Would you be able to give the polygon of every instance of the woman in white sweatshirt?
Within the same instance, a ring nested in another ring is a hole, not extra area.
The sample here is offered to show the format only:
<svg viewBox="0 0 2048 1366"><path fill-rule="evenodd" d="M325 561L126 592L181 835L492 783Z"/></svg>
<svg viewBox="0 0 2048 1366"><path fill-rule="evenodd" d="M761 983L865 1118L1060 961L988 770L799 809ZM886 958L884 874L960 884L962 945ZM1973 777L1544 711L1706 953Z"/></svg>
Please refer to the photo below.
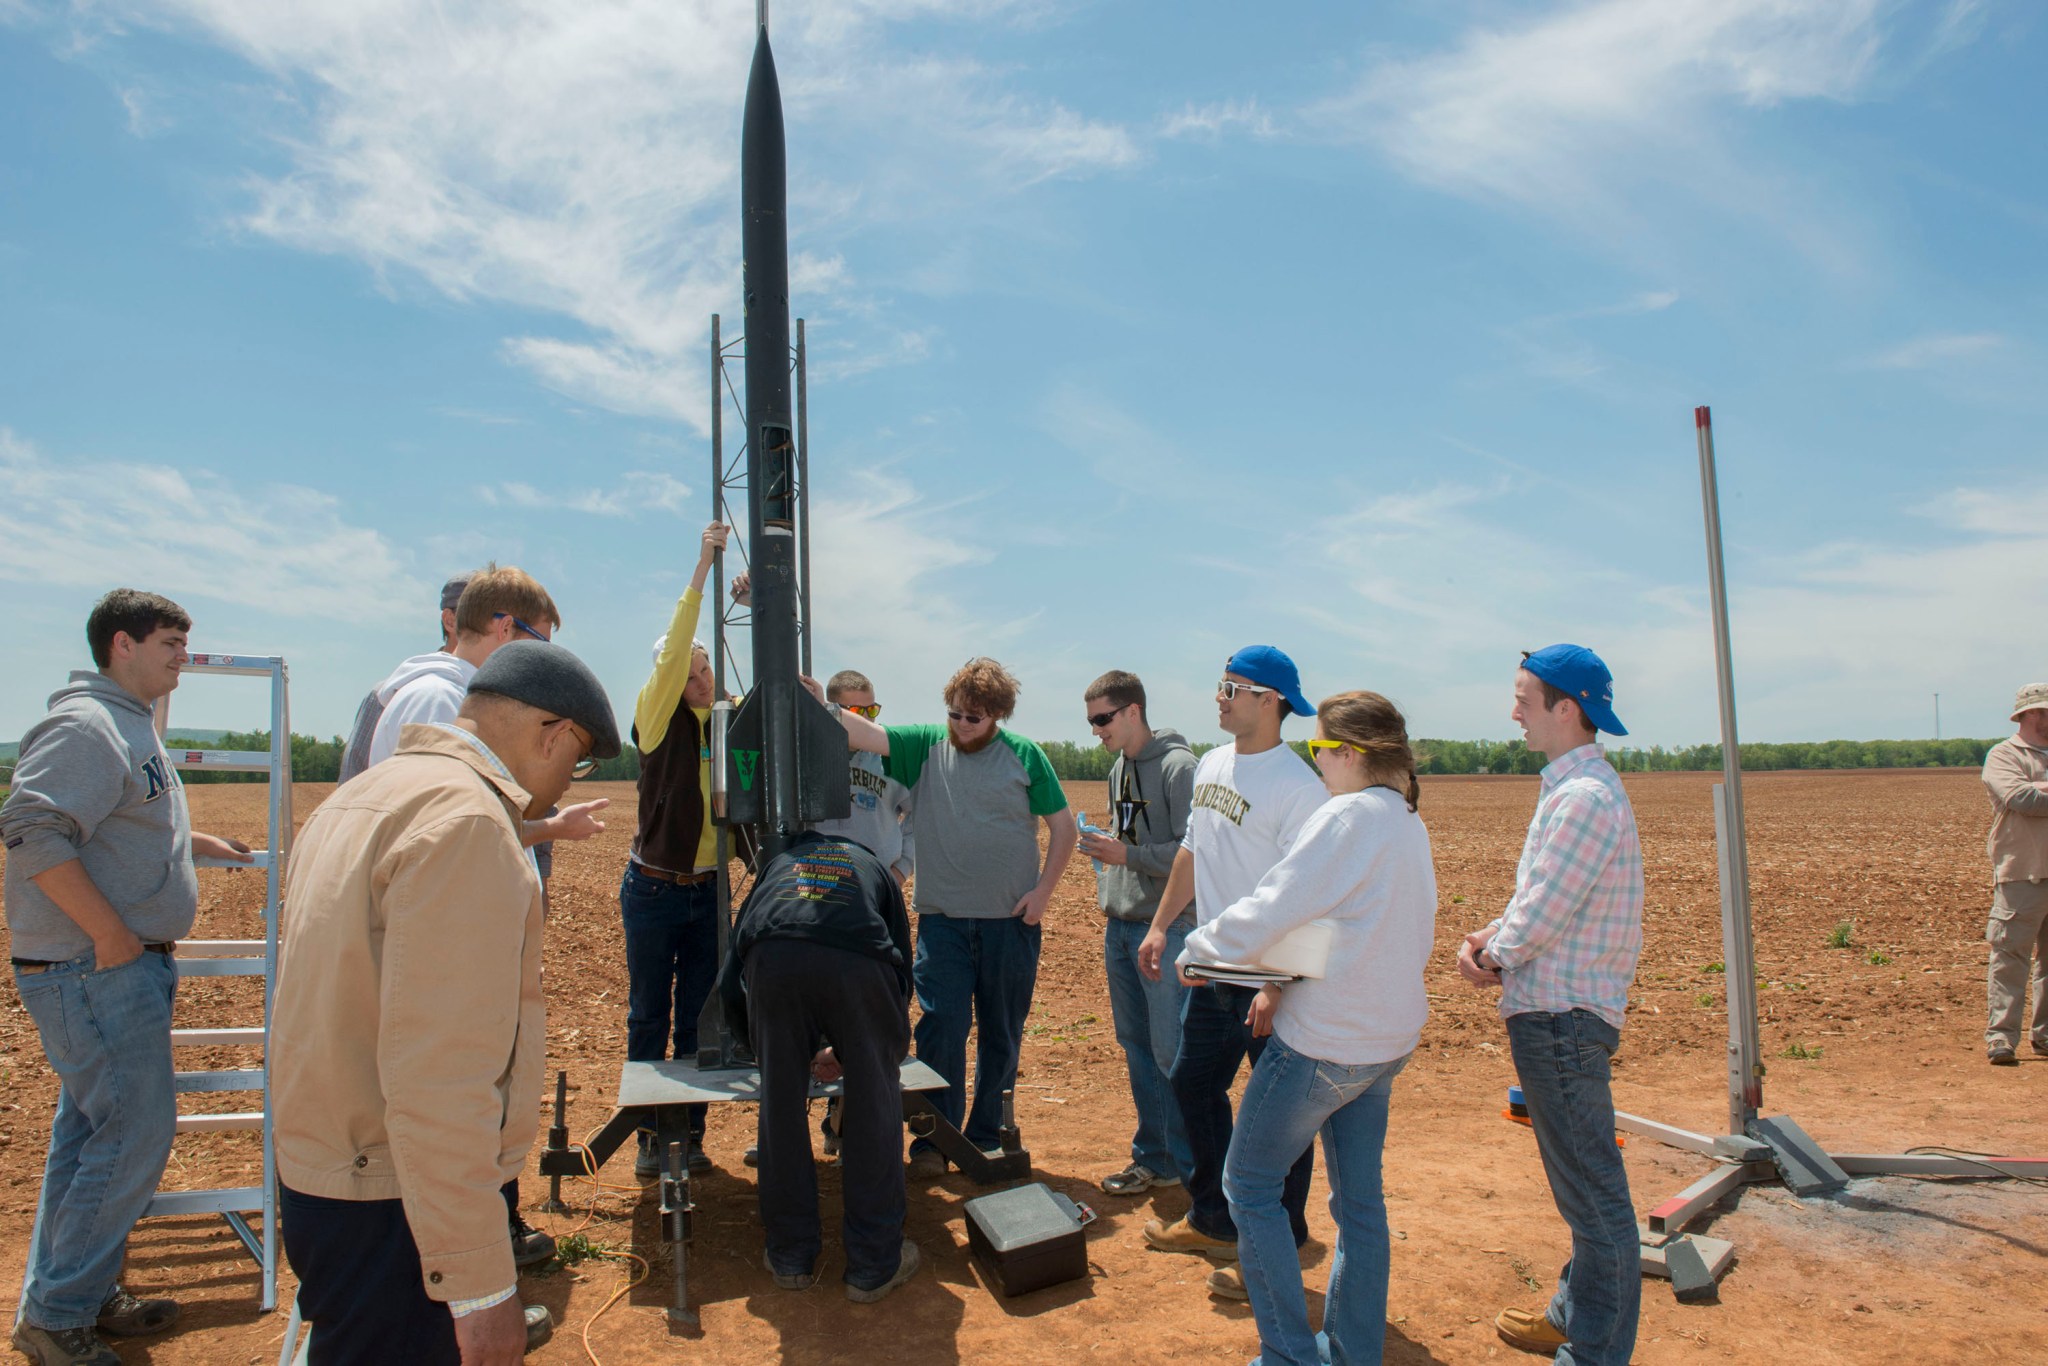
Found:
<svg viewBox="0 0 2048 1366"><path fill-rule="evenodd" d="M1256 1366L1350 1366L1382 1360L1390 1249L1380 1171L1392 1081L1416 1046L1428 1011L1422 973L1432 946L1436 893L1428 836L1416 812L1419 790L1404 720L1391 701L1363 690L1330 697L1319 705L1312 755L1332 796L1309 818L1287 855L1265 875L1254 892L1190 935L1180 961L1255 964L1289 931L1318 918L1333 924L1326 976L1262 990L1250 1018L1255 1033L1273 1035L1253 1072L1238 1114L1222 1182L1239 1235L1240 1265L1262 1343ZM1280 1197L1287 1170L1320 1132L1338 1233L1326 1293L1323 1334L1310 1331L1297 1248Z"/></svg>

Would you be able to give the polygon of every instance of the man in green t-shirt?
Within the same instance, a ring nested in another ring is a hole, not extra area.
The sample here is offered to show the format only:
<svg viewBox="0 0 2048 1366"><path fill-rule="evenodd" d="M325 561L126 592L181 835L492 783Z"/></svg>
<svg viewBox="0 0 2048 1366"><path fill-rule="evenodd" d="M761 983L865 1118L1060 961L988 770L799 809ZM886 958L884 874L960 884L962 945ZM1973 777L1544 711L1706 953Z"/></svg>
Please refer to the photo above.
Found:
<svg viewBox="0 0 2048 1366"><path fill-rule="evenodd" d="M984 1150L998 1146L1002 1095L1014 1086L1022 1034L1035 986L1043 913L1075 847L1077 829L1057 777L1040 746L999 726L1014 713L1019 683L999 662L979 656L958 669L944 688L948 724L882 727L847 709L839 713L854 748L884 755L887 774L913 791L918 818L913 887L917 920L914 983L921 1014L914 1031L916 1056L949 1081L939 1108L971 1141ZM944 1175L947 1163L935 1147L919 1139L911 1149L911 1174L926 1178ZM966 1042L971 1026L978 1029L973 1108L966 1107ZM1048 827L1048 849L1041 865L1037 834L1040 819Z"/></svg>

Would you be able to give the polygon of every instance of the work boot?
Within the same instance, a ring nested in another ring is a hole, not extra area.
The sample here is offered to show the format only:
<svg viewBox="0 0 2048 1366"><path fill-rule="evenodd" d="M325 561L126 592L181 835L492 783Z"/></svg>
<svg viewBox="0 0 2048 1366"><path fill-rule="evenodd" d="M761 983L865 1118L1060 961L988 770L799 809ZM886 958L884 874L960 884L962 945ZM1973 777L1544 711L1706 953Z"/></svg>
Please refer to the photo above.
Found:
<svg viewBox="0 0 2048 1366"><path fill-rule="evenodd" d="M918 1181L930 1181L943 1178L947 1171L947 1159L935 1148L926 1148L911 1152L907 1166L907 1178Z"/></svg>
<svg viewBox="0 0 2048 1366"><path fill-rule="evenodd" d="M815 1269L802 1273L785 1273L776 1268L769 1252L764 1248L762 1260L763 1265L779 1288L796 1291L808 1290L814 1286L818 1279Z"/></svg>
<svg viewBox="0 0 2048 1366"><path fill-rule="evenodd" d="M1156 1218L1147 1221L1142 1231L1145 1241L1154 1248L1169 1252L1202 1254L1219 1261L1237 1261L1239 1253L1236 1242L1213 1238L1195 1229L1184 1216L1169 1223Z"/></svg>
<svg viewBox="0 0 2048 1366"><path fill-rule="evenodd" d="M1533 1312L1511 1307L1502 1310L1495 1320L1496 1332L1506 1343L1521 1350L1550 1356L1569 1341L1565 1333L1549 1320L1545 1312Z"/></svg>
<svg viewBox="0 0 2048 1366"><path fill-rule="evenodd" d="M556 1240L550 1235L532 1226L516 1211L511 1214L510 1231L515 1267L521 1269L542 1264L553 1258L557 1252Z"/></svg>
<svg viewBox="0 0 2048 1366"><path fill-rule="evenodd" d="M1206 1287L1209 1294L1217 1298L1235 1301L1249 1301L1249 1294L1244 1284L1241 1268L1236 1265L1225 1265L1211 1272L1206 1279Z"/></svg>
<svg viewBox="0 0 2048 1366"><path fill-rule="evenodd" d="M13 1330L12 1345L38 1366L121 1366L119 1355L99 1340L96 1330L92 1325L68 1329L45 1329L23 1321Z"/></svg>
<svg viewBox="0 0 2048 1366"><path fill-rule="evenodd" d="M2012 1066L2017 1064L2016 1051L2010 1046L2001 1044L1992 1046L1987 1051L1987 1060L1991 1065L2000 1066Z"/></svg>
<svg viewBox="0 0 2048 1366"><path fill-rule="evenodd" d="M693 1138L689 1143L686 1160L686 1170L693 1175L700 1175L712 1170L713 1165L702 1145L701 1138Z"/></svg>
<svg viewBox="0 0 2048 1366"><path fill-rule="evenodd" d="M99 1333L111 1336L138 1336L162 1332L178 1318L179 1306L176 1301L166 1298L140 1299L116 1284L101 1307L95 1325Z"/></svg>

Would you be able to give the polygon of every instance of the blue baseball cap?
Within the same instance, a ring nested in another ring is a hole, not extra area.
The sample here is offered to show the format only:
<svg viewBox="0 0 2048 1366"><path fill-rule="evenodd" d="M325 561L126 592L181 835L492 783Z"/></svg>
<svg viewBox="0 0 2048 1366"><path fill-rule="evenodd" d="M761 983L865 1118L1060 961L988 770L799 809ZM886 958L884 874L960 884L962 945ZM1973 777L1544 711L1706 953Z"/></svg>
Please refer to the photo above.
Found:
<svg viewBox="0 0 2048 1366"><path fill-rule="evenodd" d="M1587 647L1567 643L1553 645L1534 652L1525 652L1522 666L1540 680L1569 694L1597 730L1616 736L1628 735L1612 709L1613 685L1611 671L1597 654Z"/></svg>
<svg viewBox="0 0 2048 1366"><path fill-rule="evenodd" d="M1307 702L1302 693L1297 669L1290 657L1276 647L1265 645L1255 645L1242 648L1230 657L1225 666L1225 673L1235 674L1257 685L1273 688L1286 700L1294 713L1304 716L1315 716L1315 708Z"/></svg>

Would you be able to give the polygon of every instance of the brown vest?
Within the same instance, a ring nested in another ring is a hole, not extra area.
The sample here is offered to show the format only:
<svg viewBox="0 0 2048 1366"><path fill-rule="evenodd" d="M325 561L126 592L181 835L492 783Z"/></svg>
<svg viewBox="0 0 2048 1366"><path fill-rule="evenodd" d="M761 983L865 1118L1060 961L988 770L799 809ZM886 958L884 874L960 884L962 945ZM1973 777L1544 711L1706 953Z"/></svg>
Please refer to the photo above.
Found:
<svg viewBox="0 0 2048 1366"><path fill-rule="evenodd" d="M707 740L702 726L688 702L679 699L661 744L640 754L638 831L631 855L635 861L670 873L693 872L706 819L700 776ZM638 744L637 724L633 730L634 743Z"/></svg>

